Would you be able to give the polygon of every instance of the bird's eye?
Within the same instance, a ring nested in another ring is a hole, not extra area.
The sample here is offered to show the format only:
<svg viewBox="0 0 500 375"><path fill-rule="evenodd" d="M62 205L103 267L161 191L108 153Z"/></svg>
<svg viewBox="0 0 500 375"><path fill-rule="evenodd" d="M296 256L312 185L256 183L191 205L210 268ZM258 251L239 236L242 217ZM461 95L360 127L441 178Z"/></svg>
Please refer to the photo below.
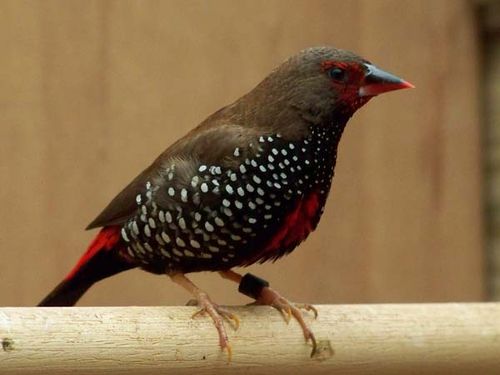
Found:
<svg viewBox="0 0 500 375"><path fill-rule="evenodd" d="M331 68L333 69L328 70L328 76L332 79L336 81L345 82L347 78L347 74L346 70L343 69L338 67Z"/></svg>

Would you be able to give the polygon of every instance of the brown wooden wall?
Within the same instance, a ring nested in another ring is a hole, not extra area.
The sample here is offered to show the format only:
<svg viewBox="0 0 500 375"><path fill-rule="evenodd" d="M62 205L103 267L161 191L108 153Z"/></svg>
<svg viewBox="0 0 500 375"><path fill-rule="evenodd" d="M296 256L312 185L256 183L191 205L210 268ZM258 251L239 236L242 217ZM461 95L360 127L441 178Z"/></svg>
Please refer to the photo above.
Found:
<svg viewBox="0 0 500 375"><path fill-rule="evenodd" d="M476 25L468 0L234 1L3 1L0 5L0 305L34 305L69 271L95 233L82 230L121 188L167 146L215 110L245 93L286 57L308 46L327 44L354 50L382 67L413 82L418 89L392 93L371 101L350 123L340 148L339 164L330 200L318 231L292 255L278 263L250 268L292 299L316 302L360 302L482 300L483 283L480 189L480 154L477 89L479 76ZM133 270L96 285L82 300L82 305L149 304L183 304L189 297L165 278ZM236 293L235 286L210 273L193 276L221 304L248 301Z"/></svg>

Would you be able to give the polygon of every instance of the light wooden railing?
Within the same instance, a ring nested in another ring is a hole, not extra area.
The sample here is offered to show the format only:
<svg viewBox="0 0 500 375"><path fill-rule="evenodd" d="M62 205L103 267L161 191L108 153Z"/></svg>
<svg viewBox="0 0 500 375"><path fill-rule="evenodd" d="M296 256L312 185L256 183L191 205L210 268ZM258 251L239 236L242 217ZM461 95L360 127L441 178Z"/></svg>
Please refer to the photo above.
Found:
<svg viewBox="0 0 500 375"><path fill-rule="evenodd" d="M228 330L233 349L232 361L228 362L227 354L219 349L216 331L208 318L190 319L196 307L88 307L66 308L0 308L0 374L140 374L273 374L500 374L500 303L452 303L446 304L340 305L318 305L319 319L308 318L319 344L318 355L310 358L311 346L305 342L298 324L293 321L287 325L277 311L267 307L235 307L229 309L240 316L241 324L239 331Z"/></svg>

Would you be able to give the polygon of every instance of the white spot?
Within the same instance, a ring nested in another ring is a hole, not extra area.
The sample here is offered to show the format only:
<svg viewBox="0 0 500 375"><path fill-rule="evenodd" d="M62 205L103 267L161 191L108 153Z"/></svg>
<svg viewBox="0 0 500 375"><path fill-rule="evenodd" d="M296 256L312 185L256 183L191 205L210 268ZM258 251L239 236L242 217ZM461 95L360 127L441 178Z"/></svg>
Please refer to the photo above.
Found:
<svg viewBox="0 0 500 375"><path fill-rule="evenodd" d="M147 207L144 205L142 205L141 208L141 210L143 214L147 214Z"/></svg>
<svg viewBox="0 0 500 375"><path fill-rule="evenodd" d="M252 229L247 227L243 227L242 230L244 233L251 233L252 231Z"/></svg>
<svg viewBox="0 0 500 375"><path fill-rule="evenodd" d="M225 191L226 190L228 194L233 194L234 192L234 190L231 185L227 184L225 187Z"/></svg>
<svg viewBox="0 0 500 375"><path fill-rule="evenodd" d="M229 217L232 216L232 211L228 208L224 208L223 211L225 215Z"/></svg>
<svg viewBox="0 0 500 375"><path fill-rule="evenodd" d="M273 138L270 136L267 137L268 142L273 142Z"/></svg>
<svg viewBox="0 0 500 375"><path fill-rule="evenodd" d="M146 250L152 253L154 251L153 248L149 245L150 244L146 242L145 244L144 242L144 248L145 246Z"/></svg>
<svg viewBox="0 0 500 375"><path fill-rule="evenodd" d="M241 209L243 208L243 205L240 201L236 200L235 199L235 204L236 208Z"/></svg>
<svg viewBox="0 0 500 375"><path fill-rule="evenodd" d="M240 152L238 147L236 147L234 151L233 155L236 157L240 156Z"/></svg>
<svg viewBox="0 0 500 375"><path fill-rule="evenodd" d="M270 163L274 162L274 157L273 159L272 155L270 155L268 156L268 160Z"/></svg>
<svg viewBox="0 0 500 375"><path fill-rule="evenodd" d="M231 173L230 176L230 180L234 182L237 181L237 177L236 173Z"/></svg>
<svg viewBox="0 0 500 375"><path fill-rule="evenodd" d="M219 245L226 246L227 244L227 242L225 240L219 239L218 238L217 242Z"/></svg>
<svg viewBox="0 0 500 375"><path fill-rule="evenodd" d="M164 232L161 233L161 237L165 242L166 243L170 243L171 240L169 236Z"/></svg>
<svg viewBox="0 0 500 375"><path fill-rule="evenodd" d="M273 148L272 147L271 151L274 155L278 155L279 153L277 149Z"/></svg>
<svg viewBox="0 0 500 375"><path fill-rule="evenodd" d="M169 187L168 189L168 193L170 196L174 196L175 195L175 191L173 187Z"/></svg>
<svg viewBox="0 0 500 375"><path fill-rule="evenodd" d="M259 186L257 189L257 193L262 196L266 195L265 194L265 193Z"/></svg>
<svg viewBox="0 0 500 375"><path fill-rule="evenodd" d="M242 164L241 164L239 168L241 173L243 174L247 172L245 171L247 171L245 166Z"/></svg>
<svg viewBox="0 0 500 375"><path fill-rule="evenodd" d="M190 245L194 248L200 248L201 246L199 242L193 239L190 240Z"/></svg>
<svg viewBox="0 0 500 375"><path fill-rule="evenodd" d="M266 172L266 168L262 165L260 165L259 168L262 172Z"/></svg>
<svg viewBox="0 0 500 375"><path fill-rule="evenodd" d="M286 156L287 155L287 151L284 149L282 149L281 152L283 156Z"/></svg>
<svg viewBox="0 0 500 375"><path fill-rule="evenodd" d="M222 171L220 166L216 166L215 169L215 173L220 175L222 172Z"/></svg>
<svg viewBox="0 0 500 375"><path fill-rule="evenodd" d="M173 248L173 253L178 256L181 257L183 256L183 253L177 249L175 248Z"/></svg>
<svg viewBox="0 0 500 375"><path fill-rule="evenodd" d="M298 160L298 158L295 154L292 158L293 161L297 162Z"/></svg>
<svg viewBox="0 0 500 375"><path fill-rule="evenodd" d="M251 216L248 220L249 223L254 224L258 221L254 218L252 217Z"/></svg>
<svg viewBox="0 0 500 375"><path fill-rule="evenodd" d="M255 199L256 203L260 205L264 203L264 201L259 197L258 197Z"/></svg>
<svg viewBox="0 0 500 375"><path fill-rule="evenodd" d="M182 216L180 219L179 217L178 224L179 222L179 227L183 230L187 229L186 228L186 223L184 218Z"/></svg>
<svg viewBox="0 0 500 375"><path fill-rule="evenodd" d="M253 167L257 167L258 165L258 163L253 159L252 158L251 162L250 162Z"/></svg>
<svg viewBox="0 0 500 375"><path fill-rule="evenodd" d="M208 188L208 184L204 182L201 185L201 191L205 193L207 193L209 189Z"/></svg>
<svg viewBox="0 0 500 375"><path fill-rule="evenodd" d="M290 161L288 159L284 159L284 163L287 167L290 163Z"/></svg>
<svg viewBox="0 0 500 375"><path fill-rule="evenodd" d="M214 220L215 224L219 226L219 227L223 227L224 225L224 221L218 217L215 217Z"/></svg>
<svg viewBox="0 0 500 375"><path fill-rule="evenodd" d="M214 229L213 225L209 222L207 220L204 225L206 230L209 232L213 232L214 230Z"/></svg>
<svg viewBox="0 0 500 375"><path fill-rule="evenodd" d="M153 218L149 218L148 222L150 227L154 229L156 228L156 224Z"/></svg>
<svg viewBox="0 0 500 375"><path fill-rule="evenodd" d="M295 147L291 142L289 145L289 147L292 151Z"/></svg>
<svg viewBox="0 0 500 375"><path fill-rule="evenodd" d="M181 201L183 202L187 202L188 196L187 191L184 187L182 190L181 188Z"/></svg>
<svg viewBox="0 0 500 375"><path fill-rule="evenodd" d="M251 201L249 201L248 204L249 208L253 210L256 209L256 204Z"/></svg>
<svg viewBox="0 0 500 375"><path fill-rule="evenodd" d="M121 231L122 238L127 242L131 242L130 241L125 230L125 228L122 228Z"/></svg>
<svg viewBox="0 0 500 375"><path fill-rule="evenodd" d="M144 233L145 233L147 237L151 237L151 231L149 226L147 225L145 225L144 228Z"/></svg>
<svg viewBox="0 0 500 375"><path fill-rule="evenodd" d="M265 143L265 140L263 136L260 136L259 138L259 142L263 143L264 141Z"/></svg>
<svg viewBox="0 0 500 375"><path fill-rule="evenodd" d="M225 206L226 207L230 207L230 201L226 199L223 199L222 203L224 207Z"/></svg>
<svg viewBox="0 0 500 375"><path fill-rule="evenodd" d="M198 185L199 181L199 176L193 176L191 182L191 186L194 188Z"/></svg>
<svg viewBox="0 0 500 375"><path fill-rule="evenodd" d="M138 194L136 197L136 202L139 206L141 203L142 199L141 194Z"/></svg>
<svg viewBox="0 0 500 375"><path fill-rule="evenodd" d="M209 245L208 247L209 251L216 253L219 252L220 249L219 248L215 246Z"/></svg>
<svg viewBox="0 0 500 375"><path fill-rule="evenodd" d="M157 233L155 236L156 241L161 245L165 245L164 241L161 238Z"/></svg>
<svg viewBox="0 0 500 375"><path fill-rule="evenodd" d="M171 254L169 252L168 253L166 249L162 248L160 248L161 253L165 256L169 258L171 258Z"/></svg>
<svg viewBox="0 0 500 375"><path fill-rule="evenodd" d="M139 229L136 221L133 221L132 224L132 228L133 232L137 235L139 234Z"/></svg>
<svg viewBox="0 0 500 375"><path fill-rule="evenodd" d="M272 215L270 214L266 214L265 216L264 214L264 219L268 220L272 218Z"/></svg>
<svg viewBox="0 0 500 375"><path fill-rule="evenodd" d="M200 256L202 258L211 259L212 257L212 255L208 253L201 253Z"/></svg>
<svg viewBox="0 0 500 375"><path fill-rule="evenodd" d="M200 213L199 212L195 212L194 215L195 220L199 222L200 221L202 217Z"/></svg>
<svg viewBox="0 0 500 375"><path fill-rule="evenodd" d="M212 182L213 185L218 186L219 186L219 182L217 180L213 179Z"/></svg>
<svg viewBox="0 0 500 375"><path fill-rule="evenodd" d="M253 180L256 184L260 184L261 183L261 179L257 176L255 175L253 176Z"/></svg>
<svg viewBox="0 0 500 375"><path fill-rule="evenodd" d="M185 243L180 237L176 237L176 244L180 247L185 247L186 244Z"/></svg>
<svg viewBox="0 0 500 375"><path fill-rule="evenodd" d="M159 217L160 222L164 223L165 221L165 213L161 210L160 210L158 215Z"/></svg>
<svg viewBox="0 0 500 375"><path fill-rule="evenodd" d="M277 189L281 189L281 185L279 183L275 182L274 185Z"/></svg>
<svg viewBox="0 0 500 375"><path fill-rule="evenodd" d="M165 218L167 222L168 223L172 223L172 216L170 212L168 211L166 211L165 214Z"/></svg>
<svg viewBox="0 0 500 375"><path fill-rule="evenodd" d="M240 241L242 238L239 236L234 234L230 234L232 235L230 236L232 240L233 239L235 241Z"/></svg>
<svg viewBox="0 0 500 375"><path fill-rule="evenodd" d="M199 172L203 172L207 170L207 166L205 165L201 165L198 170Z"/></svg>
<svg viewBox="0 0 500 375"><path fill-rule="evenodd" d="M310 164L310 161L306 159L304 162L307 166L308 165Z"/></svg>
<svg viewBox="0 0 500 375"><path fill-rule="evenodd" d="M194 257L194 253L189 250L185 249L184 252L185 255L189 257Z"/></svg>
<svg viewBox="0 0 500 375"><path fill-rule="evenodd" d="M237 189L237 193L241 196L243 197L245 194L245 193L242 187L238 187Z"/></svg>

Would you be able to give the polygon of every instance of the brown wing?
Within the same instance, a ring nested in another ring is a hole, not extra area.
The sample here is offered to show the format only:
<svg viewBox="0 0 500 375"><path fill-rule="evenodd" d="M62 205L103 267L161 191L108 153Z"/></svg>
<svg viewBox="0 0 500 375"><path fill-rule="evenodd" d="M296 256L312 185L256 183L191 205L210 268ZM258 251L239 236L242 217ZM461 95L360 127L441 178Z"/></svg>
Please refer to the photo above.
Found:
<svg viewBox="0 0 500 375"><path fill-rule="evenodd" d="M85 229L90 229L105 226L122 224L137 213L138 206L136 202L137 195L146 193L146 183L153 180L162 183L165 192L170 184L175 185L178 181L168 181L166 169L175 162L177 178L189 181L193 172L202 164L210 165L215 164L223 166L227 166L235 162L233 154L236 147L242 148L240 157L246 157L253 151L248 149L248 145L255 136L253 131L247 127L236 125L221 125L217 126L200 126L175 143L165 151L147 168L140 174L113 199L101 213Z"/></svg>

